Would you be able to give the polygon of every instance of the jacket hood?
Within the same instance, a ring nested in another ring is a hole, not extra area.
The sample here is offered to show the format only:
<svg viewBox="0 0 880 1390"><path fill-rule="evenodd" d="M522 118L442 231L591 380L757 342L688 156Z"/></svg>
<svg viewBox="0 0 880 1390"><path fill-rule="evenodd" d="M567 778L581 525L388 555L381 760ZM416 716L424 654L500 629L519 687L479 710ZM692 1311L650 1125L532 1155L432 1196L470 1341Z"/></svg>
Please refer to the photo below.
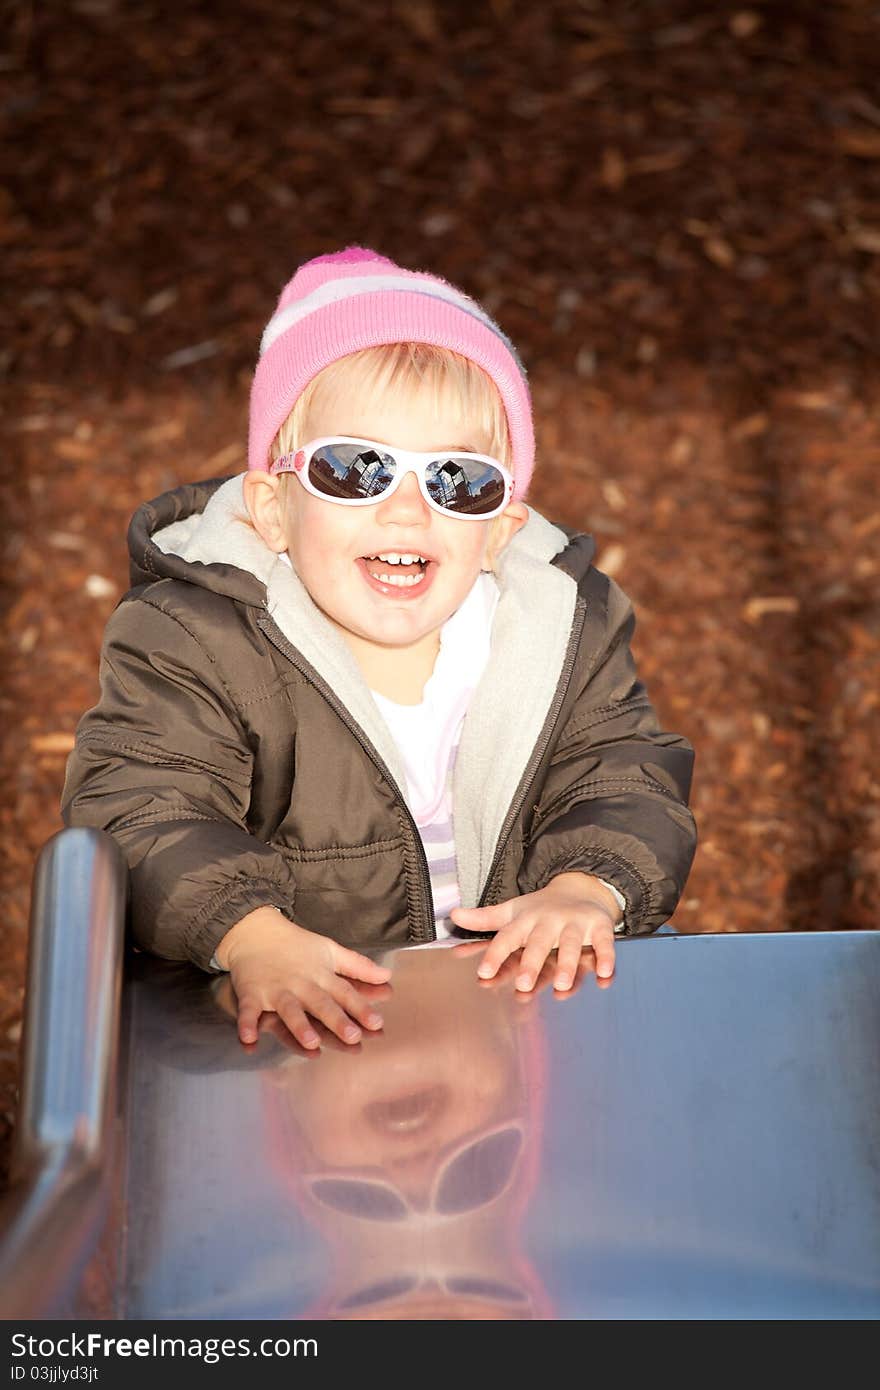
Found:
<svg viewBox="0 0 880 1390"><path fill-rule="evenodd" d="M459 886L464 907L477 903L504 820L553 702L568 649L580 584L589 570L594 546L591 538L554 525L530 507L528 519L503 552L496 573L500 596L492 628L490 662L468 708L453 778L453 815L456 828ZM261 609L334 692L381 757L405 797L406 779L399 751L348 645L311 599L295 571L267 547L249 522L243 498L243 475L184 486L141 506L129 528L132 582L137 585L164 579L184 580Z"/></svg>

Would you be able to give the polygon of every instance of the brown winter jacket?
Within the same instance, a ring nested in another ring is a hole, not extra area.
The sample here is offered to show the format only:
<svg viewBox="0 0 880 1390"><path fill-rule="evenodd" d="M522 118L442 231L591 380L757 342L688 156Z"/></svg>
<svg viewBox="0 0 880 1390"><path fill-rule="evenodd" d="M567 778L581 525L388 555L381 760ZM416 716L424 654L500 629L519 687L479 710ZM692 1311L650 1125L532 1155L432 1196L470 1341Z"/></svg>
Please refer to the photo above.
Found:
<svg viewBox="0 0 880 1390"><path fill-rule="evenodd" d="M401 790L407 786L399 752L348 647L310 598L295 573L268 549L246 521L240 477L185 486L140 507L129 531L133 585L109 621L102 650L100 701L80 722L62 799L65 822L109 830L124 849L131 871L132 930L139 945L171 959L188 958L205 969L226 931L257 906L274 904L299 924L357 948L425 941L435 937L429 874L421 840ZM695 846L694 821L686 806L694 754L684 738L661 731L629 654L632 608L617 585L591 566L592 539L552 525L531 509L529 519L501 556L490 662L468 708L453 777L453 816L462 906L487 905L539 888L563 870L582 869L613 883L626 897L625 934L651 931L671 914L687 877Z"/></svg>

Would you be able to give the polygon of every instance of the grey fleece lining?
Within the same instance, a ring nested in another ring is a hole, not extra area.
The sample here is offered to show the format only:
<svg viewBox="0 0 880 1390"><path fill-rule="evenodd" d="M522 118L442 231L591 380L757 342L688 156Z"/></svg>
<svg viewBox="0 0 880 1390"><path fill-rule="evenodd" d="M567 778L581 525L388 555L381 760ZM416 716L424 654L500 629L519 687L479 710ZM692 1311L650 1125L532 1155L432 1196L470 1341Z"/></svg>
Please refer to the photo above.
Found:
<svg viewBox="0 0 880 1390"><path fill-rule="evenodd" d="M491 638L489 663L465 717L453 778L453 816L461 905L474 906L479 900L506 814L544 723L557 687L571 630L577 594L576 583L563 571L548 562L569 543L564 533L530 508L528 519L501 556L496 574L500 592ZM298 575L267 547L247 519L240 475L223 484L212 496L203 513L176 522L154 534L153 541L164 553L175 553L188 563L225 563L249 572L267 587L267 611L282 632L330 686L386 764L402 793L407 786L400 753L347 644L310 598Z"/></svg>

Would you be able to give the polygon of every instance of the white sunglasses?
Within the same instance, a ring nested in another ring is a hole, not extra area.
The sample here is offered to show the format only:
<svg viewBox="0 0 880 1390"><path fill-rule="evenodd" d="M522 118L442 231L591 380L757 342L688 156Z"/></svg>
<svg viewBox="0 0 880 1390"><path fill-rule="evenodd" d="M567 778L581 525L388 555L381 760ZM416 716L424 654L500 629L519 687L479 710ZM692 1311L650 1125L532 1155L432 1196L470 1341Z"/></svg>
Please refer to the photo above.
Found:
<svg viewBox="0 0 880 1390"><path fill-rule="evenodd" d="M319 498L348 506L372 505L393 494L409 471L415 473L421 493L430 507L443 515L483 521L500 514L511 500L514 485L512 476L498 460L476 453L416 452L363 439L335 436L319 438L272 462L269 471L273 476L287 471L295 474L307 491Z"/></svg>
<svg viewBox="0 0 880 1390"><path fill-rule="evenodd" d="M302 1180L311 1197L321 1206L364 1221L389 1222L441 1220L489 1206L511 1185L524 1144L524 1129L522 1123L511 1121L481 1134L454 1148L439 1166L425 1207L414 1205L403 1191L385 1176L369 1170L335 1171L303 1175Z"/></svg>

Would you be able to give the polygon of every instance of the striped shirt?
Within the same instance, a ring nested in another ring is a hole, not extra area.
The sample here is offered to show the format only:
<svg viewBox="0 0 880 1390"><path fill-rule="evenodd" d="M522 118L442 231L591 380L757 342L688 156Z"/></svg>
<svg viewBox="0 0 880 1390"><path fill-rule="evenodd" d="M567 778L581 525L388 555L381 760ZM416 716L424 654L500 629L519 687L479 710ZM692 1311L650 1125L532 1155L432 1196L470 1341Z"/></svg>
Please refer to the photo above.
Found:
<svg viewBox="0 0 880 1390"><path fill-rule="evenodd" d="M481 574L456 612L442 625L440 647L433 671L424 688L421 704L401 705L376 692L371 692L401 753L407 778L406 798L422 840L429 868L438 940L449 936L455 929L448 913L460 903L452 811L452 778L466 708L488 662L491 627L500 592L492 574Z"/></svg>

